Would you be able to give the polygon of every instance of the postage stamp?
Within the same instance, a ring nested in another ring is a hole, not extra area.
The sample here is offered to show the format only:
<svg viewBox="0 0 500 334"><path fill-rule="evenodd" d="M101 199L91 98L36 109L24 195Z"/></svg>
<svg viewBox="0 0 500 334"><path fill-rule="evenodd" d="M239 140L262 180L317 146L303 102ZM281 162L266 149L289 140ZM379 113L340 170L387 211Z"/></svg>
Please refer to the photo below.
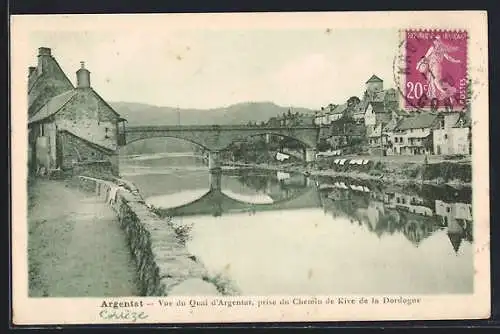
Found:
<svg viewBox="0 0 500 334"><path fill-rule="evenodd" d="M336 13L264 13L133 15L16 16L12 18L12 243L13 314L15 324L203 323L457 319L488 318L490 311L488 140L488 62L486 12L342 12Z"/></svg>
<svg viewBox="0 0 500 334"><path fill-rule="evenodd" d="M467 103L468 86L467 65L467 57L468 39L467 32L462 30L412 30L404 30L406 71L402 72L404 85L404 107L412 109L416 108L430 110L464 110Z"/></svg>

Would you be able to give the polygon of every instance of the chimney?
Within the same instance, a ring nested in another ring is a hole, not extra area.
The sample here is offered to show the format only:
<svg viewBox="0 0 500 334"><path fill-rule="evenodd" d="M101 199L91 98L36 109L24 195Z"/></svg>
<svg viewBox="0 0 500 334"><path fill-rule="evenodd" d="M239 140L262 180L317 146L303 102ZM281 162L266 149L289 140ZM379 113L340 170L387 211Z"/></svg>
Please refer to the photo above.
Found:
<svg viewBox="0 0 500 334"><path fill-rule="evenodd" d="M89 88L90 86L90 72L85 68L85 64L82 60L81 64L81 68L76 72L77 78L77 88Z"/></svg>
<svg viewBox="0 0 500 334"><path fill-rule="evenodd" d="M36 69L36 67L31 67L33 66L29 67L29 76L33 75L32 74Z"/></svg>
<svg viewBox="0 0 500 334"><path fill-rule="evenodd" d="M37 55L42 56L51 56L51 49L46 47L40 47L39 50L39 54Z"/></svg>
<svg viewBox="0 0 500 334"><path fill-rule="evenodd" d="M51 57L51 49L46 47L40 47L38 50L38 64L37 69L39 74L41 74L47 70L48 63L47 58Z"/></svg>

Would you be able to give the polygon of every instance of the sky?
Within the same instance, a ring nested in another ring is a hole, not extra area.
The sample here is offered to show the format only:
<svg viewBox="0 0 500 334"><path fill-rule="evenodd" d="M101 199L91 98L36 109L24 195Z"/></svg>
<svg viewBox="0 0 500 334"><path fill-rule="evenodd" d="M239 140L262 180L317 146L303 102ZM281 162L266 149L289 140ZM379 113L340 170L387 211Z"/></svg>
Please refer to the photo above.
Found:
<svg viewBox="0 0 500 334"><path fill-rule="evenodd" d="M179 30L157 31L150 33L136 29L124 32L110 31L38 31L30 35L31 66L36 65L37 47L48 47L70 79L75 83L75 72L80 66L80 61L84 61L91 74L91 82L94 89L108 101L136 102L160 106L209 109L249 101L271 101L279 105L317 109L330 103L343 103L351 96L362 96L365 83L373 73L383 79L385 88L395 87L393 76L393 61L397 51L398 35L396 30L358 29L343 30L309 29L305 30L275 29L261 30L251 29L229 30L185 29Z"/></svg>

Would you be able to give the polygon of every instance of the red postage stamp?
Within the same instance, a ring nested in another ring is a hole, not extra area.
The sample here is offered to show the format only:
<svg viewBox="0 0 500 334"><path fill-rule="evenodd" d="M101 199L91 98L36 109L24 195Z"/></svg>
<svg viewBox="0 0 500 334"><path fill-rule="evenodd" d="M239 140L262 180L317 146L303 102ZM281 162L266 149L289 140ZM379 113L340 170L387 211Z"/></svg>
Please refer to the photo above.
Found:
<svg viewBox="0 0 500 334"><path fill-rule="evenodd" d="M465 108L468 96L467 61L467 45L468 37L466 31L426 30L405 30L404 35L406 69L404 82L404 104L405 108L432 110L461 110Z"/></svg>

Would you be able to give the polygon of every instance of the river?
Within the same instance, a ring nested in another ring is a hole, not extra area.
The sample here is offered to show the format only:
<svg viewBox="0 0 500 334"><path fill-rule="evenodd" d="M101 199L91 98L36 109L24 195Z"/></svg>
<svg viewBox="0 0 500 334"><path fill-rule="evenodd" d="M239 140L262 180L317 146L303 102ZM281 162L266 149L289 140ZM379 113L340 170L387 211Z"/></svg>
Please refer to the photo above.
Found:
<svg viewBox="0 0 500 334"><path fill-rule="evenodd" d="M398 186L364 182L343 178L323 177L307 178L301 174L243 169L232 169L210 174L206 165L201 158L187 154L156 154L145 156L130 156L121 158L120 172L123 177L135 183L148 203L175 217L176 224L193 226L187 248L214 274L221 274L230 279L243 295L421 294L473 293L473 249L471 191L467 189Z"/></svg>

